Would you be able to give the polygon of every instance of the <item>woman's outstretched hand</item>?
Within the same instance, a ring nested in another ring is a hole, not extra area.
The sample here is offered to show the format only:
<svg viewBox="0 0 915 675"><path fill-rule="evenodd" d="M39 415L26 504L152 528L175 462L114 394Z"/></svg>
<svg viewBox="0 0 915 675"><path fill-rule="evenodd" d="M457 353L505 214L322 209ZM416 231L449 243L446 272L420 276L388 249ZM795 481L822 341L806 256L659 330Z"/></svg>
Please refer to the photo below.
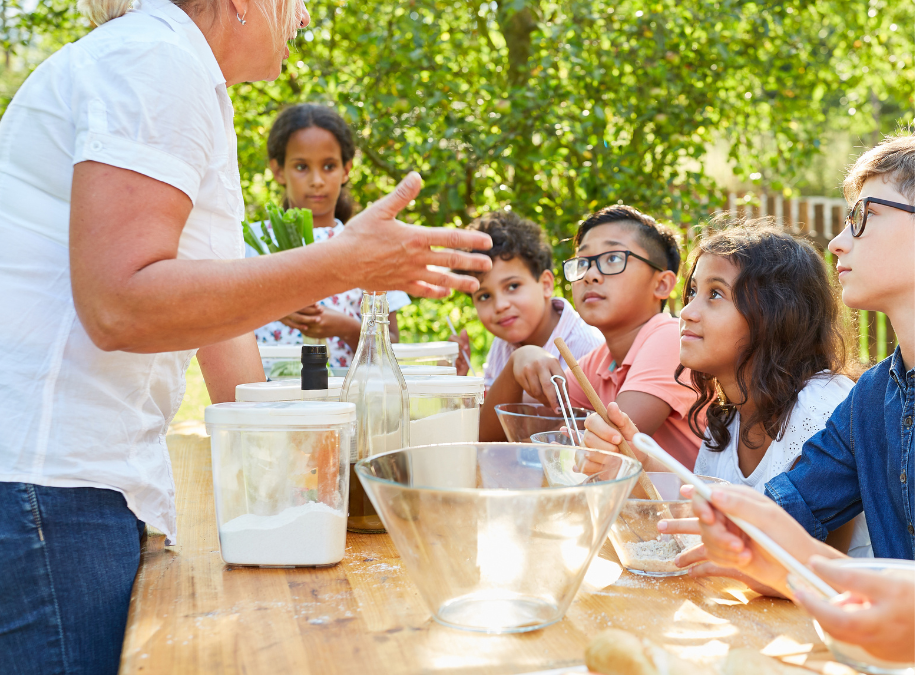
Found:
<svg viewBox="0 0 915 675"><path fill-rule="evenodd" d="M491 237L483 233L464 230L415 226L397 220L398 213L417 197L422 187L422 180L417 172L411 172L392 193L376 202L349 221L341 234L327 243L346 247L344 259L350 261L350 267L339 272L354 285L366 290L402 290L414 296L436 298L446 297L452 288L469 293L478 289L480 283L472 276L454 273L450 270L485 272L491 270L491 260L487 255L465 252L474 250L485 251L492 247Z"/></svg>

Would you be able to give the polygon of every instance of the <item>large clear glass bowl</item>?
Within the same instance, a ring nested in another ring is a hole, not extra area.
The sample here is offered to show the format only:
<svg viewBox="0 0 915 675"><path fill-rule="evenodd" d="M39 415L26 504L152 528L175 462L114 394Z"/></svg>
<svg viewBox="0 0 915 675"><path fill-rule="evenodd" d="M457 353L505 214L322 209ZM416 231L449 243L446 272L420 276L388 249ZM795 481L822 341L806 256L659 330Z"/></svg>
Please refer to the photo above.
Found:
<svg viewBox="0 0 915 675"><path fill-rule="evenodd" d="M814 620L815 629L836 660L860 672L870 675L915 675L915 663L897 663L885 661L872 655L860 646L837 640L824 631L818 622ZM844 567L865 571L875 572L888 577L911 582L915 579L915 562L907 560L893 559L885 559L847 558L839 563Z"/></svg>
<svg viewBox="0 0 915 675"><path fill-rule="evenodd" d="M562 447L499 443L468 443L414 447L373 456L358 462L355 470L391 537L406 568L436 620L453 628L491 633L535 631L561 619L572 601L593 557L597 553L642 467L637 461L609 453L604 471L584 484L557 487L550 484L543 464L561 462ZM534 461L522 451L533 450Z"/></svg>
<svg viewBox="0 0 915 675"><path fill-rule="evenodd" d="M546 406L541 405L512 403L495 405L495 411L509 442L516 442L529 443L533 434L550 431L557 431L566 424L565 419ZM584 422L591 411L580 408L572 409L578 429L584 432Z"/></svg>

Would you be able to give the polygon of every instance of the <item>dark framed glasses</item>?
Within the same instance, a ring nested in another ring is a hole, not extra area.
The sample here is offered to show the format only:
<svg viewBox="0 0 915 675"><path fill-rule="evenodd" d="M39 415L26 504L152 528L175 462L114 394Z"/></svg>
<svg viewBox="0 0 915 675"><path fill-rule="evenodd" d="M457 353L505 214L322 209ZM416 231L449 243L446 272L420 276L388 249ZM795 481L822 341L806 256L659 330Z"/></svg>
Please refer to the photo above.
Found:
<svg viewBox="0 0 915 675"><path fill-rule="evenodd" d="M868 213L867 205L873 203L898 209L910 213L915 214L915 206L900 203L871 197L867 197L857 201L848 214L845 222L846 226L851 228L852 236L857 238L861 236L866 225Z"/></svg>
<svg viewBox="0 0 915 675"><path fill-rule="evenodd" d="M662 272L667 271L653 262L628 250L614 250L591 256L581 256L572 258L563 262L563 272L567 281L574 282L583 279L592 265L596 263L598 271L605 276L609 276L622 273L626 268L629 257L635 258Z"/></svg>

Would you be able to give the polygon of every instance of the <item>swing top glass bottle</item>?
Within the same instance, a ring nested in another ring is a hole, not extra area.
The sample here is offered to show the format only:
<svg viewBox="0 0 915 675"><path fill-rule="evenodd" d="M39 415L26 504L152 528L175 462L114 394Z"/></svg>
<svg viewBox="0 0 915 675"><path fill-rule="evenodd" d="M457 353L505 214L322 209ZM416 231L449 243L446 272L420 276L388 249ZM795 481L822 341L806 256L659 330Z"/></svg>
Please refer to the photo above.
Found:
<svg viewBox="0 0 915 675"><path fill-rule="evenodd" d="M384 452L409 446L409 400L406 384L392 349L389 331L389 307L386 293L365 292L362 301L362 324L359 342L351 365L346 375L340 400L356 403L357 427L354 446L351 452L348 529L353 532L370 533L385 532L384 527L353 469L357 460Z"/></svg>

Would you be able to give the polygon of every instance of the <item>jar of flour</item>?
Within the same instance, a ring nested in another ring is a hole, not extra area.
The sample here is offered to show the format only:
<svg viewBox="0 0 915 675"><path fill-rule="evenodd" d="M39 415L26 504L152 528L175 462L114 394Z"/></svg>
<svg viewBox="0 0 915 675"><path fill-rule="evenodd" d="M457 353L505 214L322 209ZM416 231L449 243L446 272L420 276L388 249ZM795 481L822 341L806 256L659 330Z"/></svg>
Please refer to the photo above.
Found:
<svg viewBox="0 0 915 675"><path fill-rule="evenodd" d="M218 533L222 558L228 564L268 566L320 566L336 564L343 558L345 546L348 494L349 456L355 431L356 411L353 403L297 401L223 403L209 406L205 411L206 428L211 437L213 479Z"/></svg>
<svg viewBox="0 0 915 675"><path fill-rule="evenodd" d="M479 410L483 401L484 387L483 377L444 376L418 377L405 376L410 402L410 435L411 447L436 444L475 443L479 440ZM431 457L418 455L413 460L413 485L423 484L432 487L474 487L476 474L476 451L470 446L463 448L456 446L446 461L439 461L433 465L429 464Z"/></svg>

